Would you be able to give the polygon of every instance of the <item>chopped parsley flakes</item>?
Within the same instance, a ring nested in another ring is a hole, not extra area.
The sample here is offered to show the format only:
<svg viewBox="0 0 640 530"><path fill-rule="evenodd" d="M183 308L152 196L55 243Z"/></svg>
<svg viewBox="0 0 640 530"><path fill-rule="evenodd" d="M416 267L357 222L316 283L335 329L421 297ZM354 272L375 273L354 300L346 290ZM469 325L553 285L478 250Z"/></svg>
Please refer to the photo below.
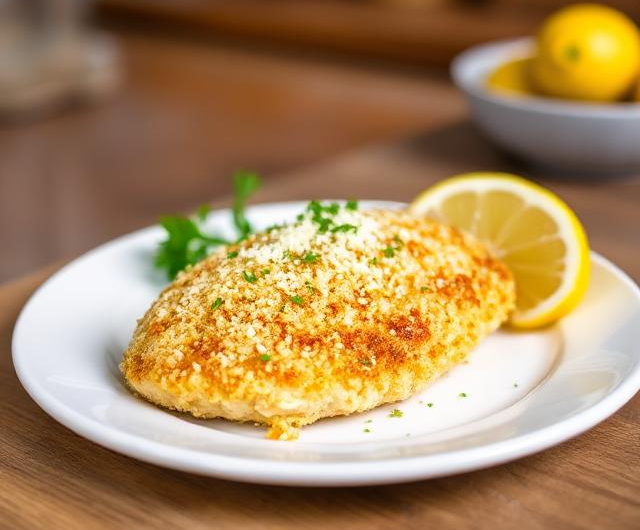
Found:
<svg viewBox="0 0 640 530"><path fill-rule="evenodd" d="M211 310L215 310L219 308L224 302L222 298L218 297L212 304L211 306Z"/></svg>
<svg viewBox="0 0 640 530"><path fill-rule="evenodd" d="M302 297L298 295L295 295L290 297L290 300L294 303L300 306L302 306L304 305L304 301Z"/></svg>
<svg viewBox="0 0 640 530"><path fill-rule="evenodd" d="M305 256L301 259L306 263L315 263L317 260L319 256L313 252L309 252L305 254Z"/></svg>
<svg viewBox="0 0 640 530"><path fill-rule="evenodd" d="M260 360L264 362L266 362L270 360L271 358L269 354L261 354L260 356Z"/></svg>
<svg viewBox="0 0 640 530"><path fill-rule="evenodd" d="M257 279L256 275L252 272L248 271L243 271L242 275L245 280L250 283L256 283Z"/></svg>
<svg viewBox="0 0 640 530"><path fill-rule="evenodd" d="M458 397L463 398L469 397L468 396L465 392L461 392Z"/></svg>
<svg viewBox="0 0 640 530"><path fill-rule="evenodd" d="M357 232L358 227L354 225L350 224L341 224L343 225L338 225L330 229L332 233L343 232L345 233L351 231L354 233L358 233Z"/></svg>
<svg viewBox="0 0 640 530"><path fill-rule="evenodd" d="M395 408L397 409L393 409L389 414L389 417L396 418L398 418L403 417L404 413L399 409Z"/></svg>

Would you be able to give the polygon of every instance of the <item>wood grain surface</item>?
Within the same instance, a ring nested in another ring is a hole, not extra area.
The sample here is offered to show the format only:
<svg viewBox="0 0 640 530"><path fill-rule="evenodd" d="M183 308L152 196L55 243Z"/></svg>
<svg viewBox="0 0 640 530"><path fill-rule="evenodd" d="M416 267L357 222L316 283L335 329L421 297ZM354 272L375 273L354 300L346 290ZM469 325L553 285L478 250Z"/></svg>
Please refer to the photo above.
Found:
<svg viewBox="0 0 640 530"><path fill-rule="evenodd" d="M0 530L81 530L133 528L140 529L324 529L334 527L349 529L520 529L636 529L640 527L640 395L636 397L611 418L581 436L547 451L506 465L447 478L393 486L340 489L321 488L307 489L248 485L189 475L134 461L86 441L52 420L30 400L15 377L10 358L10 337L15 318L28 296L50 271L44 271L0 287L0 399L4 407L0 419ZM585 182L581 180L557 180L509 161L484 143L467 123L452 121L414 138L353 153L271 181L257 199L261 201L343 196L407 200L435 179L469 168L516 169L538 179L561 194L574 207L587 226L593 246L618 263L636 279L640 279L640 238L639 230L640 178L630 178L607 182Z"/></svg>
<svg viewBox="0 0 640 530"><path fill-rule="evenodd" d="M230 173L241 167L257 170L269 181L287 171L362 145L412 133L465 113L462 99L449 84L445 72L428 70L409 72L284 53L268 53L250 46L234 47L124 31L116 34L125 64L125 85L119 94L102 105L75 109L33 122L0 125L0 282L95 246L102 241L154 222L160 214L186 210L198 202L230 192Z"/></svg>
<svg viewBox="0 0 640 530"><path fill-rule="evenodd" d="M226 38L251 42L354 57L387 60L408 65L445 65L457 54L469 46L495 39L516 37L532 33L543 18L545 11L520 7L515 9L488 2L449 0L422 0L422 4L404 5L396 2L341 0L185 0L98 0L99 14L105 20L147 26L151 24L204 37Z"/></svg>

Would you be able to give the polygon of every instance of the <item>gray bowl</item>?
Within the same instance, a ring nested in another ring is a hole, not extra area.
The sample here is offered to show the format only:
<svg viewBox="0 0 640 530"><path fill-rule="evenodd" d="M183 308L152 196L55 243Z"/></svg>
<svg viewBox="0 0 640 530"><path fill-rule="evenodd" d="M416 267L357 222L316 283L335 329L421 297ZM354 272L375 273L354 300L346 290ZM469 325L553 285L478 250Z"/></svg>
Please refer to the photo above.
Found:
<svg viewBox="0 0 640 530"><path fill-rule="evenodd" d="M531 55L534 40L527 38L493 43L471 48L460 55L453 62L451 72L455 84L467 97L473 117L480 129L499 146L517 156L538 164L573 171L592 173L626 172L640 168L640 103L595 104L570 102L539 97L501 95L488 91L485 87L486 78L496 67L508 60Z"/></svg>

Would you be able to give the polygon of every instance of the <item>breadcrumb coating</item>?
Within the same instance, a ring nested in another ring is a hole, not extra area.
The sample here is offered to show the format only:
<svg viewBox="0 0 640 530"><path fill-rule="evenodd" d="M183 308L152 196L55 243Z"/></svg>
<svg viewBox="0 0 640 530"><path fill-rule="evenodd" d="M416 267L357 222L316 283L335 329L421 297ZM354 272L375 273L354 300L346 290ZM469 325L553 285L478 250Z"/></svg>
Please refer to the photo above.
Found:
<svg viewBox="0 0 640 530"><path fill-rule="evenodd" d="M380 210L359 211L342 207L332 215L329 229L311 211L301 215L296 223L252 236L238 245L219 249L200 263L180 274L161 294L139 322L120 367L130 388L153 403L200 417L254 422L267 425L269 439L296 439L300 427L322 418L364 411L386 403L406 399L465 358L484 336L501 326L514 306L515 290L511 272L475 239L454 229L404 212Z"/></svg>

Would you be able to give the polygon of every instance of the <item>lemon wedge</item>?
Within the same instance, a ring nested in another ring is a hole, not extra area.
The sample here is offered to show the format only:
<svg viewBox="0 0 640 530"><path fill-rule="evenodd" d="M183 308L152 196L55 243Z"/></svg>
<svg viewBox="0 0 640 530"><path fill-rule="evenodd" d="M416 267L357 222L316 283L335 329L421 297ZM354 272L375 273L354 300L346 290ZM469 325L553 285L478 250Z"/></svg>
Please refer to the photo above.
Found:
<svg viewBox="0 0 640 530"><path fill-rule="evenodd" d="M588 242L583 228L574 212L553 193L523 178L503 173L470 173L447 179L424 191L410 204L409 211L415 215L424 215L442 223L456 227L472 234L484 243L495 255L509 266L515 278L517 295L516 308L509 323L518 328L534 328L550 324L570 312L582 299L589 283L590 261Z"/></svg>

